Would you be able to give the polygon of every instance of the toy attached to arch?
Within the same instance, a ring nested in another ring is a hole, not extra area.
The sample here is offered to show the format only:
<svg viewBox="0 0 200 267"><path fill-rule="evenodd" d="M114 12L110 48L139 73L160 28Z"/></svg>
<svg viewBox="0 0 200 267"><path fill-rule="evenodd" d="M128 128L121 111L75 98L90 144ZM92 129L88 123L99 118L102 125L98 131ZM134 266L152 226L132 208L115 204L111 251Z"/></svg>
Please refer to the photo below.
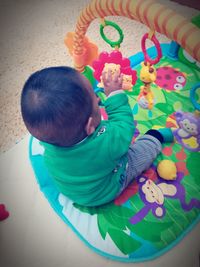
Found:
<svg viewBox="0 0 200 267"><path fill-rule="evenodd" d="M148 62L149 61L145 61L141 63L140 78L144 85L143 84L140 88L140 93L138 96L138 103L141 108L145 109L152 110L153 107L155 103L155 99L153 93L151 89L151 85L156 79L156 71L155 67Z"/></svg>
<svg viewBox="0 0 200 267"><path fill-rule="evenodd" d="M149 62L150 65L154 65L157 64L160 60L162 56L162 52L160 44L158 40L155 35L155 33L154 31L150 31L150 32L143 35L141 42L141 46L144 56L144 60L145 62ZM147 39L151 40L154 44L157 51L157 57L154 59L153 59L148 55L146 47L146 41Z"/></svg>
<svg viewBox="0 0 200 267"><path fill-rule="evenodd" d="M123 42L124 36L122 29L115 23L111 21L105 20L103 17L101 20L100 28L100 32L101 36L105 42L109 44L112 48L119 48L122 42ZM105 32L104 34L104 29L106 26L110 26L113 27L116 31L117 29L117 31L119 35L119 39L117 41L113 41L106 37Z"/></svg>
<svg viewBox="0 0 200 267"><path fill-rule="evenodd" d="M119 50L121 44L123 40L124 36L122 29L115 23L111 21L109 21L102 19L101 22L102 22L100 26L100 33L105 42L109 44L115 50L110 53L106 52L101 52L97 60L94 60L92 66L94 70L94 75L95 79L99 82L96 87L102 88L104 87L103 82L101 77L103 70L106 74L109 68L110 69L113 76L116 71L118 71L123 74L123 78L122 87L123 90L132 91L132 87L136 82L137 78L136 71L131 69L130 64L130 60L127 58L123 57L122 53ZM105 26L111 26L115 28L118 32L119 34L119 40L115 41L112 41L106 37L103 31L103 30Z"/></svg>
<svg viewBox="0 0 200 267"><path fill-rule="evenodd" d="M160 44L158 40L155 35L155 32L151 30L149 33L144 34L141 41L141 45L142 51L144 55L144 62L141 63L140 78L143 84L140 88L140 92L137 99L138 100L138 104L141 108L150 110L148 111L149 117L153 116L151 111L155 103L155 98L153 93L151 89L152 83L154 83L156 79L156 75L157 75L155 66L154 65L158 63L160 60L162 56L162 52ZM152 40L155 46L156 51L157 55L155 59L153 59L148 55L146 47L146 41L147 39Z"/></svg>
<svg viewBox="0 0 200 267"><path fill-rule="evenodd" d="M65 43L68 48L70 53L74 58L78 64L83 64L80 62L85 62L86 65L92 65L94 71L93 75L95 79L99 82L95 91L100 94L103 99L105 97L101 94L101 90L97 88L103 88L103 83L101 79L101 74L103 70L107 71L108 68L111 69L113 75L116 70L120 70L120 73L123 73L123 80L122 89L124 90L131 91L133 86L135 85L137 79L137 75L135 70L131 69L130 64L130 59L123 57L122 53L119 50L121 44L123 40L124 36L122 29L115 23L111 21L106 20L102 17L100 27L100 34L105 42L109 44L114 49L111 53L105 52L101 52L98 57L98 50L97 46L93 43L86 37L84 35L83 42L83 51L76 56L74 52L75 38L75 33L72 32L68 33L65 39ZM111 26L118 31L119 35L119 40L115 41L110 40L104 33L104 28L107 26ZM89 79L94 87L96 85L92 81L93 79L91 74L91 70L86 66L85 66L83 70L85 76L89 78Z"/></svg>
<svg viewBox="0 0 200 267"><path fill-rule="evenodd" d="M130 64L130 60L127 58L123 57L121 52L117 50L115 50L110 53L106 52L102 52L99 56L98 60L93 61L94 76L99 82L97 86L101 88L104 88L103 83L101 77L102 72L104 71L106 72L110 68L112 72L112 76L118 69L122 74L123 72L123 78L122 89L126 90L131 91L133 86L137 80L136 71L131 69Z"/></svg>

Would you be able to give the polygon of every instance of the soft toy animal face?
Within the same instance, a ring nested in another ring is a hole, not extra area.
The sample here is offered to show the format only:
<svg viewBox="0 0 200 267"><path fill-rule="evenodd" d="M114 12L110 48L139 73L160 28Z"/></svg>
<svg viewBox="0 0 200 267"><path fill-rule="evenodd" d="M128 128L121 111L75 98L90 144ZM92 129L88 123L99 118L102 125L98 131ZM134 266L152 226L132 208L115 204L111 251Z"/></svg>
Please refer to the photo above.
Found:
<svg viewBox="0 0 200 267"><path fill-rule="evenodd" d="M130 75L123 74L123 78L122 89L127 90L131 90L133 85L132 84L132 76Z"/></svg>
<svg viewBox="0 0 200 267"><path fill-rule="evenodd" d="M173 132L177 142L187 149L194 152L199 151L200 151L200 117L198 113L199 112L192 113L188 112L177 111L175 114L177 125L178 123L179 128L175 129L174 132Z"/></svg>
<svg viewBox="0 0 200 267"><path fill-rule="evenodd" d="M182 129L189 134L193 136L199 135L200 133L200 117L193 115L195 114L189 113L185 113L181 111L177 111L179 112L176 112L176 119L177 123L181 129Z"/></svg>
<svg viewBox="0 0 200 267"><path fill-rule="evenodd" d="M107 73L109 69L111 70L111 74L114 75L116 71L120 71L120 65L119 64L109 63L105 63L105 65L103 71L103 72Z"/></svg>
<svg viewBox="0 0 200 267"><path fill-rule="evenodd" d="M152 180L148 179L142 187L142 190L145 195L146 200L150 203L154 203L154 202L158 204L163 204L164 200L164 196L162 191L161 190Z"/></svg>
<svg viewBox="0 0 200 267"><path fill-rule="evenodd" d="M109 63L105 63L104 68L102 72L103 72L107 75L109 69L111 72L112 77L114 75L116 71L117 71L121 72L120 71L121 66L119 64ZM101 75L100 82L101 83L98 83L97 87L103 88L104 86L102 78L102 77Z"/></svg>
<svg viewBox="0 0 200 267"><path fill-rule="evenodd" d="M127 75L123 74L123 82L127 83L131 83L132 81L132 76L131 75Z"/></svg>
<svg viewBox="0 0 200 267"><path fill-rule="evenodd" d="M156 181L153 181L142 175L136 178L139 187L139 191L140 197L144 204L144 206L136 213L130 219L131 224L135 224L139 222L151 211L154 216L158 218L165 216L166 211L165 204L165 200L169 198L179 200L181 206L184 211L189 211L195 207L200 208L200 202L198 199L192 198L188 203L188 199L186 202L186 192L184 187L181 182L184 176L183 172L177 172L177 179L173 181L164 181L158 176Z"/></svg>
<svg viewBox="0 0 200 267"><path fill-rule="evenodd" d="M184 130L193 135L197 135L198 131L197 130L197 126L194 122L193 124L189 119L183 119L180 123L180 124Z"/></svg>
<svg viewBox="0 0 200 267"><path fill-rule="evenodd" d="M142 67L140 71L140 78L142 82L147 83L151 83L155 81L156 79L156 68L155 70L154 66L150 66L150 63L148 62L142 62L141 65Z"/></svg>

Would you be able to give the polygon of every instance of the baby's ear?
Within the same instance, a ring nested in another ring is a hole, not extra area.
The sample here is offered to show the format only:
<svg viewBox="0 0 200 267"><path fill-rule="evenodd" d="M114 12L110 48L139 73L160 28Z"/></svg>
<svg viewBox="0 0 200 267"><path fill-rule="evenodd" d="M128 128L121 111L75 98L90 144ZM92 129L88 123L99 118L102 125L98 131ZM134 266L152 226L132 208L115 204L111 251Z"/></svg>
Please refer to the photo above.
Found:
<svg viewBox="0 0 200 267"><path fill-rule="evenodd" d="M95 130L95 127L93 123L93 118L91 117L90 116L85 127L86 132L88 136L92 134Z"/></svg>

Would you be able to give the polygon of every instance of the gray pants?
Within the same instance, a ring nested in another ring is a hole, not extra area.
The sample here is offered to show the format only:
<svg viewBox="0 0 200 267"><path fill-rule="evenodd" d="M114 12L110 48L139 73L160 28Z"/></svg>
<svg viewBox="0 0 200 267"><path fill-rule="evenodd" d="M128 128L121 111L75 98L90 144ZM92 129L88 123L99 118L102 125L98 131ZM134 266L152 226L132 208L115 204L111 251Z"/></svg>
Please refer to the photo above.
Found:
<svg viewBox="0 0 200 267"><path fill-rule="evenodd" d="M122 186L120 189L120 193L119 194L128 186L131 181L143 172L147 170L151 165L158 155L161 152L162 148L160 141L156 138L150 135L146 134L136 140L135 143L131 144L128 151L128 165Z"/></svg>

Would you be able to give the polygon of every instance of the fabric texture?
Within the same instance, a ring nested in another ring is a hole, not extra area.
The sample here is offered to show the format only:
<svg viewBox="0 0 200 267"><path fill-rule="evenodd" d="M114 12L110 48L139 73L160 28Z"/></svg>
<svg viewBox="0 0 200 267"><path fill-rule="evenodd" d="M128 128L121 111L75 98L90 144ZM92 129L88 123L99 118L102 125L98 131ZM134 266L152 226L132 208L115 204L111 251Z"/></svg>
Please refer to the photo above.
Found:
<svg viewBox="0 0 200 267"><path fill-rule="evenodd" d="M158 130L161 134L163 137L164 142L167 143L169 142L170 143L174 141L174 136L171 129L169 128L162 128Z"/></svg>
<svg viewBox="0 0 200 267"><path fill-rule="evenodd" d="M54 183L60 192L67 196L75 202L82 205L89 206L97 206L108 202L114 199L119 191L120 185L120 177L125 171L127 160L127 156L126 155L133 136L135 125L134 127L132 111L129 105L127 96L123 93L119 93L109 97L105 102L105 108L108 115L108 121L102 121L101 123L93 134L78 144L67 148L55 146L42 142L40 143L45 147L44 159L45 163Z"/></svg>
<svg viewBox="0 0 200 267"><path fill-rule="evenodd" d="M156 138L150 135L146 134L137 139L135 143L131 144L128 151L128 167L126 173L127 174L123 177L123 182L120 191L121 192L129 185L131 181L143 172L147 170L151 165L161 151L162 149L161 142Z"/></svg>

